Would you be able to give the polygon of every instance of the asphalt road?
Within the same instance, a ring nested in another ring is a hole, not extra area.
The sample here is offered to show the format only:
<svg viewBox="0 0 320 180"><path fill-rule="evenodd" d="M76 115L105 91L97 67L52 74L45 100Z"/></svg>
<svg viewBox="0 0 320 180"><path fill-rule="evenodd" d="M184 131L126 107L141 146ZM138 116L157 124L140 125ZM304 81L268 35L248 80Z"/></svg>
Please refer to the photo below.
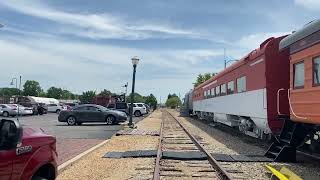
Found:
<svg viewBox="0 0 320 180"><path fill-rule="evenodd" d="M26 116L20 117L20 121L23 126L32 127L37 127L42 128L45 132L58 138L89 139L102 139L102 140L110 138L114 133L123 128L124 124L128 124L126 122L119 125L113 125L109 126L104 123L85 123L80 126L68 126L67 123L58 122L57 117L58 119L58 114L53 113L49 113L41 116ZM135 123L143 119L145 117L134 117L133 120Z"/></svg>

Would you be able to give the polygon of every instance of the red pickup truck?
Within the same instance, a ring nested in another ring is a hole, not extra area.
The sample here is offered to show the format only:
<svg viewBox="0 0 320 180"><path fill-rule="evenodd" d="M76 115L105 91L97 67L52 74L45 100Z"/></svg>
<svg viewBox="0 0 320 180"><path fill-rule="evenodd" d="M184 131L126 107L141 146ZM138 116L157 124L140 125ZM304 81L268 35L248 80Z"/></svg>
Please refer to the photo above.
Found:
<svg viewBox="0 0 320 180"><path fill-rule="evenodd" d="M57 175L57 162L56 141L55 137L46 134L40 129L27 128L23 128L17 120L10 120L2 119L0 122L0 179L3 180L45 180L43 179L51 180L55 179Z"/></svg>

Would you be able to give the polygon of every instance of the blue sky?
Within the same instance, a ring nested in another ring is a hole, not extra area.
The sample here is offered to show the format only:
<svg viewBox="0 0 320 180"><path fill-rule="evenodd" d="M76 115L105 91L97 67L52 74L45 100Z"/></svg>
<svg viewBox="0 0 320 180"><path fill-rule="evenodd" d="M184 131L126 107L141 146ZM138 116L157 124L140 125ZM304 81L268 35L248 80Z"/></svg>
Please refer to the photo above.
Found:
<svg viewBox="0 0 320 180"><path fill-rule="evenodd" d="M226 48L227 59L238 59L255 49L259 44L269 37L283 35L300 28L305 24L319 17L320 1L316 0L272 0L266 1L252 0L236 0L224 1L204 0L200 1L182 0L160 0L156 1L146 0L133 1L125 0L91 1L79 0L57 1L53 0L41 1L36 0L20 1L0 1L0 22L6 26L0 29L0 52L1 56L0 87L7 87L12 77L22 76L23 80L37 80L45 90L54 85L78 93L88 90L98 90L107 89L119 93L124 89L120 87L127 82L131 83L132 69L131 58L136 55L141 59L137 70L136 91L144 95L152 93L164 100L169 93L183 94L191 88L197 74L207 72L219 72L223 67L223 49Z"/></svg>

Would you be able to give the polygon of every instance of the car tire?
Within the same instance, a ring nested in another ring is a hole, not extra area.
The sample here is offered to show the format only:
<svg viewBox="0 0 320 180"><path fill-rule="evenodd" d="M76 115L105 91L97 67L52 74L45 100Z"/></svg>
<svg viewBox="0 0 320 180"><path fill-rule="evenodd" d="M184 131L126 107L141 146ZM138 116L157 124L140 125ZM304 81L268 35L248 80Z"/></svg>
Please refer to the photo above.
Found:
<svg viewBox="0 0 320 180"><path fill-rule="evenodd" d="M1 114L3 115L1 116L8 117L10 116L9 112L5 111Z"/></svg>
<svg viewBox="0 0 320 180"><path fill-rule="evenodd" d="M114 116L110 115L106 117L106 121L107 125L111 125L115 123L115 119L116 120Z"/></svg>
<svg viewBox="0 0 320 180"><path fill-rule="evenodd" d="M77 125L76 124L76 118L73 116L69 116L67 119L67 124L71 126Z"/></svg>
<svg viewBox="0 0 320 180"><path fill-rule="evenodd" d="M58 114L62 111L59 109L57 109L56 112Z"/></svg>
<svg viewBox="0 0 320 180"><path fill-rule="evenodd" d="M142 115L140 111L135 111L134 114L136 117L140 117Z"/></svg>

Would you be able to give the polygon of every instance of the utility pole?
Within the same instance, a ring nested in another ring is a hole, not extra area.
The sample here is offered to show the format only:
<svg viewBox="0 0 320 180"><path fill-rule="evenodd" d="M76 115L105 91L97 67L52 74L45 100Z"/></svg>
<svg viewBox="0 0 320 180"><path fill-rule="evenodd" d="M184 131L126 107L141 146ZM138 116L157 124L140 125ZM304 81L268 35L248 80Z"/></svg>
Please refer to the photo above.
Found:
<svg viewBox="0 0 320 180"><path fill-rule="evenodd" d="M227 65L226 58L226 48L224 48L224 69L226 69L226 63Z"/></svg>

